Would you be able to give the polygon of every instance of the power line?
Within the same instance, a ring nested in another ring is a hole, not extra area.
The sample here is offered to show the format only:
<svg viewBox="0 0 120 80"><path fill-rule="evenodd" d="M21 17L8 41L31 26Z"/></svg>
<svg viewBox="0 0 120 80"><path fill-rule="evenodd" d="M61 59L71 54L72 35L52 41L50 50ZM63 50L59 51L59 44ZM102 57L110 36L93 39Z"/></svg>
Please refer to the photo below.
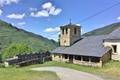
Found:
<svg viewBox="0 0 120 80"><path fill-rule="evenodd" d="M117 3L107 8L103 9L103 10L92 15L83 19L84 20L78 21L81 23L86 21L96 16L101 14L106 11L107 11L116 6L120 5L120 2Z"/></svg>
<svg viewBox="0 0 120 80"><path fill-rule="evenodd" d="M85 18L86 19L81 20L80 23L83 22L84 22L100 14L111 9L112 8L118 5L120 5L120 2L117 3L109 7L104 9L101 11L94 14L90 16ZM47 35L47 37L51 37L51 35L54 35L59 33L60 32L57 32L53 33L49 35ZM70 18L70 22L71 24L71 20Z"/></svg>

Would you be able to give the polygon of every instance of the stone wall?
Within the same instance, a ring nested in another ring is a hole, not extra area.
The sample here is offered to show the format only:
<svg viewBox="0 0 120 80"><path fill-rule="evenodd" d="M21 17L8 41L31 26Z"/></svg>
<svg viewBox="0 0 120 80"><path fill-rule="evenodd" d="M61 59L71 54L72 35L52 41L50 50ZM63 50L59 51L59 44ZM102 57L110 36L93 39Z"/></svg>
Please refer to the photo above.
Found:
<svg viewBox="0 0 120 80"><path fill-rule="evenodd" d="M120 62L120 42L105 42L103 43L105 47L110 47L112 50L112 59L115 60L119 60ZM117 46L117 50L116 53L114 53L114 49L113 49L112 45L116 45Z"/></svg>
<svg viewBox="0 0 120 80"><path fill-rule="evenodd" d="M86 66L98 67L102 67L102 62L94 63L96 62L90 62L84 61L74 60L74 62L73 60L74 64L78 64Z"/></svg>
<svg viewBox="0 0 120 80"><path fill-rule="evenodd" d="M87 61L79 60L75 60L73 57L73 64L77 64L87 66L98 67L102 67L102 61L96 62ZM54 54L52 55L52 59L53 61L64 62L69 62L69 58L67 59L63 58L61 54Z"/></svg>
<svg viewBox="0 0 120 80"><path fill-rule="evenodd" d="M62 28L60 31L61 35L60 33L60 45L63 46L70 46L70 29L68 27L68 33L66 35L66 29L64 27L64 34L62 34Z"/></svg>
<svg viewBox="0 0 120 80"><path fill-rule="evenodd" d="M102 59L102 63L104 64L110 60L111 60L112 54L112 50L109 51L105 54L103 55L101 59Z"/></svg>
<svg viewBox="0 0 120 80"><path fill-rule="evenodd" d="M75 44L73 43L80 39L81 35L81 34L80 30L81 32L80 27L71 27L70 32L70 43L73 44ZM74 28L78 29L77 30L77 32L78 33L74 34Z"/></svg>
<svg viewBox="0 0 120 80"><path fill-rule="evenodd" d="M81 32L80 32L80 26L71 26L70 24L68 27L67 26L62 27L60 30L60 46L69 46L72 45L75 42L80 39L80 36L81 36ZM74 31L76 29L76 31L77 33L75 34ZM68 31L66 32L66 31ZM64 31L64 32L63 32ZM64 33L64 34L63 34Z"/></svg>
<svg viewBox="0 0 120 80"><path fill-rule="evenodd" d="M62 58L64 57L60 54L52 54L52 60L54 61L65 62L69 62L69 59Z"/></svg>
<svg viewBox="0 0 120 80"><path fill-rule="evenodd" d="M117 45L117 53L112 53L115 54L120 54L120 42L105 42L103 43L105 47L109 47L113 49L112 45Z"/></svg>

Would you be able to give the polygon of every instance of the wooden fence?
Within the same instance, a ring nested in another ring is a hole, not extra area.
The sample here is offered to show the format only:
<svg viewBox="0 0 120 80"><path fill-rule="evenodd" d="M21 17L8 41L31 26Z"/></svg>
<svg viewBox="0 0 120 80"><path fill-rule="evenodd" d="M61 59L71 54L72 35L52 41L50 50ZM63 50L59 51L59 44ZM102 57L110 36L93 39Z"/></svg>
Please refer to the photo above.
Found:
<svg viewBox="0 0 120 80"><path fill-rule="evenodd" d="M32 64L38 64L39 62L39 64L43 63L47 61L51 61L52 60L50 52L47 52L43 53L36 53L32 54L34 53L26 54L20 55L22 54L18 55L17 55L13 58L7 59L4 63L6 67L10 65L15 65L24 66Z"/></svg>

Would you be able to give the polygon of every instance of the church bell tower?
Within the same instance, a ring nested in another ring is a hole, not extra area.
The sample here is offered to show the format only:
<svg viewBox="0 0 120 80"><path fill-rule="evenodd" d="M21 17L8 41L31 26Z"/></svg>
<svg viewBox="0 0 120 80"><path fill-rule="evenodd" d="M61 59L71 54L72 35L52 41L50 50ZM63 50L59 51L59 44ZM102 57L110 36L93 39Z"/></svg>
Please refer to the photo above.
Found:
<svg viewBox="0 0 120 80"><path fill-rule="evenodd" d="M80 40L81 36L81 32L80 29L81 27L75 24L71 24L71 23L67 25L65 25L60 27L60 46L63 47L71 46L73 44L77 41Z"/></svg>

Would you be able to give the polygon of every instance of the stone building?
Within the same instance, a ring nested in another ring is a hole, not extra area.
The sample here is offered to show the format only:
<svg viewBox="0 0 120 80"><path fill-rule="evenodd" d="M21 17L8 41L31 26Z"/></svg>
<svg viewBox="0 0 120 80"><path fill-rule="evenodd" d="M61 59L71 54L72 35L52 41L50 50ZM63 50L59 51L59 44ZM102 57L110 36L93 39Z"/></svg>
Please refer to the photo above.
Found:
<svg viewBox="0 0 120 80"><path fill-rule="evenodd" d="M81 33L80 26L73 24L67 24L69 25L61 26L60 28L61 32L60 37L60 47L59 47L52 51L53 55L52 53L52 59L55 61L69 62L71 63L83 65L88 66L98 67L102 67L103 64L107 62L111 59L118 60L120 60L120 29L118 29L114 31L108 35L91 36L82 38L81 35Z"/></svg>
<svg viewBox="0 0 120 80"><path fill-rule="evenodd" d="M107 38L103 40L103 43L105 47L108 47L112 49L112 58L113 60L117 60L120 61L120 28L119 28L115 30L107 36Z"/></svg>
<svg viewBox="0 0 120 80"><path fill-rule="evenodd" d="M60 45L64 47L65 46L72 46L70 45L75 44L73 43L80 39L80 27L76 25L72 25L70 24L66 26L61 26L60 29L61 34L60 37Z"/></svg>

